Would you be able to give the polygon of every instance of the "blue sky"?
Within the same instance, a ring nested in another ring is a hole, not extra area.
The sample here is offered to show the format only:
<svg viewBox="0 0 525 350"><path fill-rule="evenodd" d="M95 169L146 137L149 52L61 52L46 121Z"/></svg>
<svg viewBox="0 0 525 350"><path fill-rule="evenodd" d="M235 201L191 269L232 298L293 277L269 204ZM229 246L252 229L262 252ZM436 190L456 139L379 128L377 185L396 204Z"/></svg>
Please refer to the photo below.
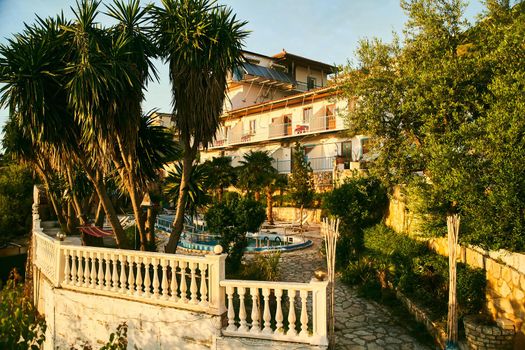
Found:
<svg viewBox="0 0 525 350"><path fill-rule="evenodd" d="M229 5L240 19L248 21L247 29L252 31L246 42L246 49L268 55L272 55L284 49L292 53L328 63L343 64L353 59L358 40L362 38L379 37L386 41L391 39L393 31L400 33L406 18L397 0L219 0L219 3ZM4 43L6 38L22 30L24 22L32 22L37 14L42 17L55 15L63 9L66 16L71 17L70 6L74 5L76 1L56 0L0 0L0 43ZM160 83L150 83L143 107L145 111L156 108L164 112L169 112L171 100L167 67L158 61L157 65L161 78ZM466 17L472 21L482 10L481 0L471 0L466 11ZM0 109L0 128L5 121L8 110ZM102 22L109 23L105 16L99 17Z"/></svg>

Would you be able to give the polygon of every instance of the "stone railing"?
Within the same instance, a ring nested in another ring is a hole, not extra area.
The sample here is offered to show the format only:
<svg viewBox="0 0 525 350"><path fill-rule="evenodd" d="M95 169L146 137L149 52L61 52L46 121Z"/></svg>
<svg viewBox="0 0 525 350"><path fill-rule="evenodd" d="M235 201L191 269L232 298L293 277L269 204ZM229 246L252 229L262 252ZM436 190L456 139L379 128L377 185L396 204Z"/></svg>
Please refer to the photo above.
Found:
<svg viewBox="0 0 525 350"><path fill-rule="evenodd" d="M224 278L224 262L226 255L216 255L196 256L90 247L70 245L54 239L34 229L35 255L35 264L56 287L90 293L110 296L209 313L219 315L225 312L224 292L220 288L219 282Z"/></svg>
<svg viewBox="0 0 525 350"><path fill-rule="evenodd" d="M226 290L228 305L227 311L228 325L223 331L224 335L243 337L259 338L292 342L297 342L323 346L328 345L327 334L326 298L327 282L313 280L309 283L293 283L229 280L225 280L220 283Z"/></svg>
<svg viewBox="0 0 525 350"><path fill-rule="evenodd" d="M55 288L134 301L215 315L227 315L228 323L222 330L222 335L302 343L320 346L327 346L327 317L326 312L327 282L313 280L309 283L299 283L229 280L225 279L225 254L198 256L80 246L77 240L69 237L62 241L46 234L42 228L38 212L38 200L33 207L33 264Z"/></svg>

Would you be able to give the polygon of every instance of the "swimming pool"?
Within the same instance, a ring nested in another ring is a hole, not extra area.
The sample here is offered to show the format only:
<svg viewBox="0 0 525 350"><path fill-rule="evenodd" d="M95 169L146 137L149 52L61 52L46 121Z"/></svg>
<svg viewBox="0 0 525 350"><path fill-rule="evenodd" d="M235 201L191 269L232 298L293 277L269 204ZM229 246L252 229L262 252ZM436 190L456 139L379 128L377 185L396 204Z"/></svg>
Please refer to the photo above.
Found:
<svg viewBox="0 0 525 350"><path fill-rule="evenodd" d="M297 235L287 235L274 231L262 231L255 233L247 233L248 245L245 249L245 253L256 253L274 251L291 251L308 247L312 245L312 241ZM199 251L213 251L213 248L218 244L220 236L206 232L206 224L201 220L198 221L194 220L191 224L185 225L185 231L182 235L180 240L178 246L184 249ZM171 215L159 215L155 224L156 229L169 234L171 231L171 227L174 217ZM185 221L190 223L190 219Z"/></svg>

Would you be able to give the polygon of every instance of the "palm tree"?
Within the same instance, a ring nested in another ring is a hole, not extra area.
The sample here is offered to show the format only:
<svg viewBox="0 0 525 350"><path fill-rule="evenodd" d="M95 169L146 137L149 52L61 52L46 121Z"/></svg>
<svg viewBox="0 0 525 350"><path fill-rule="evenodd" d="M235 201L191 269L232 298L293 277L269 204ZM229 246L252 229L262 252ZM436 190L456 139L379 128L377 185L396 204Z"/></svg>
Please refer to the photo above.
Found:
<svg viewBox="0 0 525 350"><path fill-rule="evenodd" d="M239 180L238 185L249 194L253 193L256 201L259 201L261 192L267 188L276 176L277 170L272 165L273 159L267 151L250 151L244 155L244 160L240 161L239 176Z"/></svg>
<svg viewBox="0 0 525 350"><path fill-rule="evenodd" d="M220 157L214 157L210 160L206 161L208 165L213 176L210 177L210 188L211 188L217 191L217 198L219 202L222 202L223 193L225 188L235 184L236 180L236 174L235 170L231 165L231 157L222 156Z"/></svg>
<svg viewBox="0 0 525 350"><path fill-rule="evenodd" d="M190 180L188 186L188 199L186 202L186 206L185 211L189 212L192 216L196 215L198 209L210 203L211 199L207 192L209 181L212 174L207 163L195 164L190 175ZM183 173L182 164L179 162L173 165L171 170L169 171L164 183L164 192L168 198L173 198L177 200L180 193L181 178Z"/></svg>
<svg viewBox="0 0 525 350"><path fill-rule="evenodd" d="M175 253L182 230L190 177L198 149L207 146L213 139L219 126L219 120L222 110L227 88L227 74L242 62L242 42L248 33L242 29L247 22L238 21L229 8L217 5L211 0L162 0L163 7L155 7L153 18L157 41L162 56L169 65L175 129L179 136L184 152L182 166L181 183L177 203L177 209L170 238L165 252Z"/></svg>
<svg viewBox="0 0 525 350"><path fill-rule="evenodd" d="M288 179L287 176L283 174L279 174L276 172L270 174L270 180L266 188L266 196L267 214L267 218L268 224L272 225L274 224L273 213L273 195L275 191L279 190L282 198L283 189L287 186Z"/></svg>

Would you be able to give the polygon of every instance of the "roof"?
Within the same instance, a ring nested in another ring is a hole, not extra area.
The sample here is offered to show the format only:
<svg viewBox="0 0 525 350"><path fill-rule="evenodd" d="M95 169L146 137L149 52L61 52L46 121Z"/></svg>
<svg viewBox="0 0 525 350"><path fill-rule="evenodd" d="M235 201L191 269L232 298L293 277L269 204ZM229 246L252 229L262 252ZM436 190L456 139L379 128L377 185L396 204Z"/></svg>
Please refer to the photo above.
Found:
<svg viewBox="0 0 525 350"><path fill-rule="evenodd" d="M310 65L318 67L331 72L335 72L336 70L336 66L325 63L307 58L302 56L292 54L283 49L282 51L274 55L273 58L278 60L281 61L291 60L292 61L298 61Z"/></svg>

